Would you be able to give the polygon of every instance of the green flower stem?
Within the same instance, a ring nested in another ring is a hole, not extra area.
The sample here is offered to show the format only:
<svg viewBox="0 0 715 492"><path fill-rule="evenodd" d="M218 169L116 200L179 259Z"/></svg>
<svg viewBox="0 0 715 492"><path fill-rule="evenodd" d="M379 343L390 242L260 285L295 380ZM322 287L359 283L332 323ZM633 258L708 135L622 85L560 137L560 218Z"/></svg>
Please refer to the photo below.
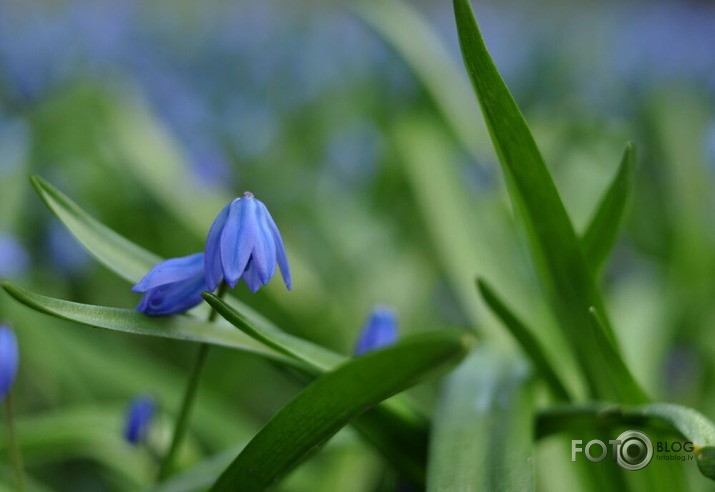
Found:
<svg viewBox="0 0 715 492"><path fill-rule="evenodd" d="M10 391L6 396L5 405L5 411L6 420L9 457L13 467L17 483L18 491L23 492L26 490L23 465L22 455L19 448L15 432L14 421L14 417L12 403L12 396Z"/></svg>
<svg viewBox="0 0 715 492"><path fill-rule="evenodd" d="M190 415L193 404L198 388L200 379L207 357L210 345L205 343L200 344L188 384L185 391L179 415L176 421L170 447L160 467L158 478L159 482L170 474L171 467L187 429ZM222 298L227 290L227 284L222 282L217 293L217 297ZM207 321L212 322L216 319L218 312L212 308Z"/></svg>

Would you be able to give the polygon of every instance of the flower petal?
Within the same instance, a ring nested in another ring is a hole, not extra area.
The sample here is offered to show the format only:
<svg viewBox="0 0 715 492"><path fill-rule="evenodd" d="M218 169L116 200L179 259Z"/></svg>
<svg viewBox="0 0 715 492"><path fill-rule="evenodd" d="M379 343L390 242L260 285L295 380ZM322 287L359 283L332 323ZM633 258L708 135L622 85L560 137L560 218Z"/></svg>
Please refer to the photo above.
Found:
<svg viewBox="0 0 715 492"><path fill-rule="evenodd" d="M197 253L188 256L166 260L153 267L136 285L132 287L132 292L146 292L151 289L164 285L177 282L191 278L204 271L204 253Z"/></svg>
<svg viewBox="0 0 715 492"><path fill-rule="evenodd" d="M277 226L267 209L265 211L265 220L274 238L276 249L276 259L281 271L281 275L288 290L290 290L292 285L291 282L291 276L283 241Z"/></svg>
<svg viewBox="0 0 715 492"><path fill-rule="evenodd" d="M256 199L257 205L257 223L258 239L253 249L252 255L253 261L253 266L262 284L265 286L275 273L276 259L276 244L271 230L266 220L266 216L268 212L264 204Z"/></svg>
<svg viewBox="0 0 715 492"><path fill-rule="evenodd" d="M255 262L251 261L242 276L242 278L252 293L256 293L260 288L262 283L257 273L255 266Z"/></svg>
<svg viewBox="0 0 715 492"><path fill-rule="evenodd" d="M181 313L193 307L202 302L202 294L206 289L205 276L202 272L190 279L170 284L160 286L145 293L136 309L148 315L168 315Z"/></svg>
<svg viewBox="0 0 715 492"><path fill-rule="evenodd" d="M258 236L256 212L256 200L252 198L235 199L231 204L226 222L220 240L221 263L225 279L231 288L235 287L239 279L245 270Z"/></svg>
<svg viewBox="0 0 715 492"><path fill-rule="evenodd" d="M216 289L223 277L223 273L221 263L220 242L221 236L229 214L229 210L231 203L228 203L221 211L213 223L208 234L206 243L204 264L207 290L212 291Z"/></svg>

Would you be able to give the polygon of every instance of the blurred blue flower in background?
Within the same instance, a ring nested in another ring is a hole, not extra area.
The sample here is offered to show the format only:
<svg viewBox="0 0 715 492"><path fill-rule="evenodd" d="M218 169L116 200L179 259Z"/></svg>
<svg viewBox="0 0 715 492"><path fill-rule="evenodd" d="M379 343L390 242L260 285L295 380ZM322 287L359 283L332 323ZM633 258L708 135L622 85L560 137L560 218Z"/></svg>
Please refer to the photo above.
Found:
<svg viewBox="0 0 715 492"><path fill-rule="evenodd" d="M142 442L145 438L155 413L155 403L153 399L144 395L142 395L135 398L131 403L126 412L125 417L124 437L131 445L136 445Z"/></svg>
<svg viewBox="0 0 715 492"><path fill-rule="evenodd" d="M135 292L145 293L136 309L148 315L165 315L181 313L202 302L202 293L207 290L205 282L204 267L204 253L199 253L188 256L166 260L156 265L131 289Z"/></svg>
<svg viewBox="0 0 715 492"><path fill-rule="evenodd" d="M262 285L266 285L275 273L276 261L280 267L282 276L287 288L291 290L291 280L289 266L280 232L264 204L249 192L245 192L243 197L234 199L219 214L212 225L206 243L205 258L206 284L209 290L214 290L224 278L230 287L234 288L241 277L252 292L256 292Z"/></svg>
<svg viewBox="0 0 715 492"><path fill-rule="evenodd" d="M29 255L21 243L13 236L8 234L0 233L0 278L12 278L23 274L29 265L30 261Z"/></svg>
<svg viewBox="0 0 715 492"><path fill-rule="evenodd" d="M354 351L354 355L359 356L371 351L376 350L394 344L398 338L398 326L396 313L390 307L378 305L374 307L367 321L363 327L359 337Z"/></svg>
<svg viewBox="0 0 715 492"><path fill-rule="evenodd" d="M54 265L63 272L69 274L76 274L80 272L88 265L91 258L87 252L80 246L74 238L67 230L65 226L57 220L53 220L49 225L46 234L47 238L46 243L49 257Z"/></svg>
<svg viewBox="0 0 715 492"><path fill-rule="evenodd" d="M19 364L19 355L17 339L12 329L8 326L0 324L0 401L3 400L9 391L15 379Z"/></svg>

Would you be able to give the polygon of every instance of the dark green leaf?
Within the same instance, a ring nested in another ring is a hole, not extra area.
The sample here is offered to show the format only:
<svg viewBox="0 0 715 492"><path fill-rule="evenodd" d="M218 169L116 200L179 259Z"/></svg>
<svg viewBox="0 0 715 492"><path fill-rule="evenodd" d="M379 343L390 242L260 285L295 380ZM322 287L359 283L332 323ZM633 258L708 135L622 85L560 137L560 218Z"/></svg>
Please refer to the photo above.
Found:
<svg viewBox="0 0 715 492"><path fill-rule="evenodd" d="M382 403L354 420L351 424L402 473L418 483L424 483L424 466L426 461L427 439L427 423L423 416L418 413L409 402L402 398L397 397ZM253 338L278 352L305 364L312 369L312 374L316 375L333 369L348 359L304 340L279 332L268 332L254 326L236 310L214 295L207 293L203 296L211 306L228 321Z"/></svg>
<svg viewBox="0 0 715 492"><path fill-rule="evenodd" d="M544 378L555 397L561 400L571 400L569 393L539 341L534 335L531 328L527 327L506 305L483 279L478 279L477 283L481 294L487 304L509 330Z"/></svg>
<svg viewBox="0 0 715 492"><path fill-rule="evenodd" d="M370 407L389 397L406 389L430 374L447 369L466 356L473 339L463 331L444 330L407 337L395 345L357 358L318 378L275 415L271 420L253 439L214 485L212 491L234 491L238 483L243 491L262 491L275 483L339 430Z"/></svg>
<svg viewBox="0 0 715 492"><path fill-rule="evenodd" d="M582 335L589 325L588 309L594 305L602 319L606 320L603 302L596 288L592 274L586 263L580 243L547 168L526 123L508 89L490 58L467 0L454 0L455 13L461 50L493 142L507 180L512 201L523 217L538 274L566 338L573 347L592 392L597 391L593 384L601 375L601 361L595 357L587 338ZM617 347L610 325L606 322L603 327L606 337Z"/></svg>
<svg viewBox="0 0 715 492"><path fill-rule="evenodd" d="M428 472L428 491L522 491L535 489L532 449L533 402L528 383L528 367L525 362L486 347L480 347L456 370L447 379L433 423Z"/></svg>
<svg viewBox="0 0 715 492"><path fill-rule="evenodd" d="M701 473L712 480L715 480L715 424L694 409L670 403L655 403L633 406L596 403L587 405L566 405L550 408L539 412L536 424L537 437L543 437L559 432L581 429L584 425L609 427L625 425L639 427L653 427L657 429L665 429L678 434L695 445L694 453Z"/></svg>
<svg viewBox="0 0 715 492"><path fill-rule="evenodd" d="M593 272L597 274L606 260L614 245L622 223L631 188L635 150L633 145L629 143L626 148L617 173L600 202L583 235L581 242L585 257Z"/></svg>

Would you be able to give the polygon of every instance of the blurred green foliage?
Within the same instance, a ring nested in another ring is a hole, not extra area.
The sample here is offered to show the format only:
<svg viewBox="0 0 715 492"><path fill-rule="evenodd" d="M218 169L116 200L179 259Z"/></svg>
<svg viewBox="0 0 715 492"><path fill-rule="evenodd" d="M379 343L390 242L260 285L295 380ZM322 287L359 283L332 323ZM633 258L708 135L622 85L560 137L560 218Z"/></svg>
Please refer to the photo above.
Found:
<svg viewBox="0 0 715 492"><path fill-rule="evenodd" d="M288 332L348 356L371 305L385 302L398 310L402 335L446 326L470 329L507 351L517 347L506 328L487 309L474 287L475 276L485 277L519 318L540 333L567 387L584 397L575 368L579 362L560 338L531 264L522 227L527 218L513 209L458 53L451 5L394 3L394 9L366 1L352 8L317 1L304 8L273 2L187 4L123 2L11 2L0 17L0 234L25 246L27 265L0 248L0 275L41 294L83 303L132 309L139 300L128 283L90 258L46 209L27 181L32 172L46 178L108 227L160 256L180 256L200 250L213 217L229 198L249 189L265 202L282 230L294 275L293 292L275 283L253 296L241 285L237 298ZM618 344L635 379L655 401L676 402L715 417L714 323L715 264L712 184L715 180L715 69L707 48L714 45L715 10L706 3L589 4L583 12L561 2L512 2L475 5L485 38L540 147L577 233L581 235L617 169L624 142L633 140L639 150L623 227L599 282ZM160 401L162 419L150 438L156 448L165 448L194 346L181 342L90 330L28 310L0 291L0 319L12 322L21 346L21 370L13 390L19 434L33 490L134 490L151 483L156 463L150 451L132 449L121 440L122 412L136 393L151 393ZM217 349L211 353L179 467L188 470L200 461L215 477L262 425L303 386L258 356ZM279 486L285 491L394 490L399 477L349 428ZM536 444L537 487L544 490L572 490L568 443L548 440ZM438 399L435 383L412 389L409 396L430 416ZM690 490L706 490L709 485L688 463L682 465ZM0 489L11 487L11 473L0 461ZM175 491L193 483L177 475Z"/></svg>

